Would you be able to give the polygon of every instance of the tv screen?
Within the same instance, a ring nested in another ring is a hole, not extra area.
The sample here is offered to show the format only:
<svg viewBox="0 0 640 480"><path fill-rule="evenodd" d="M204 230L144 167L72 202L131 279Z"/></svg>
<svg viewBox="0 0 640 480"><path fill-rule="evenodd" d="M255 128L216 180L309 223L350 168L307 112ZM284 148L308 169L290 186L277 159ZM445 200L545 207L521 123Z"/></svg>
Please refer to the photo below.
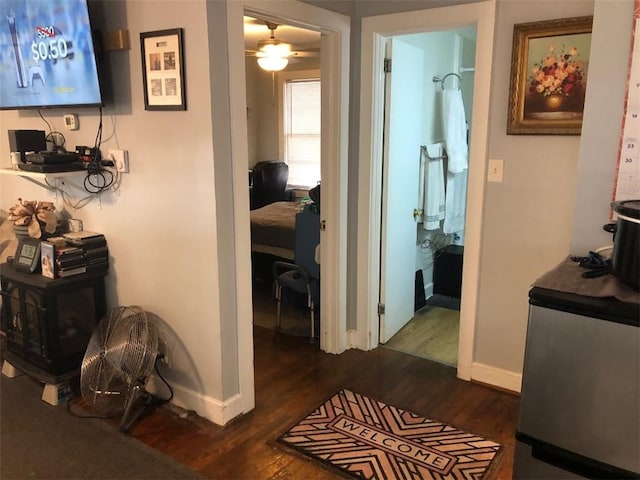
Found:
<svg viewBox="0 0 640 480"><path fill-rule="evenodd" d="M87 0L0 0L0 109L47 108L73 106L99 106L102 101L91 28L89 18Z"/></svg>

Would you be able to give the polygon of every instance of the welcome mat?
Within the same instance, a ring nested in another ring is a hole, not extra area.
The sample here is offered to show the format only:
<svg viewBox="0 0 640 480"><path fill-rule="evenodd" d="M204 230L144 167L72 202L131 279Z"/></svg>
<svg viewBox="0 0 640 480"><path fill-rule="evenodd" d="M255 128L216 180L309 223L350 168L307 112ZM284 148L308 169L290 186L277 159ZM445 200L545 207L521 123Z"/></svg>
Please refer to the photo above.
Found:
<svg viewBox="0 0 640 480"><path fill-rule="evenodd" d="M500 449L499 444L474 434L460 430L449 425L431 420L351 391L343 389L322 404L277 439L278 443L356 478L373 479L482 479Z"/></svg>

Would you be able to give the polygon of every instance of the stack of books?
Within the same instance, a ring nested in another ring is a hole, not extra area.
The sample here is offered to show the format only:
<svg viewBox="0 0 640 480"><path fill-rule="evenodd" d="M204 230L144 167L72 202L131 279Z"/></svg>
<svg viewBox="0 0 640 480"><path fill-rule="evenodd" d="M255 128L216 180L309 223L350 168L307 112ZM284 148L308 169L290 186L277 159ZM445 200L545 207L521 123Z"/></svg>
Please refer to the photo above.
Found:
<svg viewBox="0 0 640 480"><path fill-rule="evenodd" d="M51 238L41 243L43 275L53 278L64 278L78 274L87 273L107 272L109 268L109 253L105 237L101 234L93 232L82 231L65 233L60 237Z"/></svg>

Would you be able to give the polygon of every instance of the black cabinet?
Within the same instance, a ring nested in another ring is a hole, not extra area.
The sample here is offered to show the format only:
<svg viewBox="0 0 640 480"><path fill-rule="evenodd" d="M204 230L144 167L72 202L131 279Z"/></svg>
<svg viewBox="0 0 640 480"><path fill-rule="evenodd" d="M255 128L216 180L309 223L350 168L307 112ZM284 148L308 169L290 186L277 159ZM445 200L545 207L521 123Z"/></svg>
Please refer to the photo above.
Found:
<svg viewBox="0 0 640 480"><path fill-rule="evenodd" d="M450 245L436 251L434 257L434 289L432 293L454 298L461 298L463 259L463 254L464 250L462 246Z"/></svg>
<svg viewBox="0 0 640 480"><path fill-rule="evenodd" d="M38 274L29 274L16 271L10 264L1 264L0 269L0 293L2 297L2 308L1 312L2 328L6 336L6 346L5 359L20 370L48 383L52 383L78 373L86 348L97 323L106 312L104 273L82 274L62 279L50 279Z"/></svg>

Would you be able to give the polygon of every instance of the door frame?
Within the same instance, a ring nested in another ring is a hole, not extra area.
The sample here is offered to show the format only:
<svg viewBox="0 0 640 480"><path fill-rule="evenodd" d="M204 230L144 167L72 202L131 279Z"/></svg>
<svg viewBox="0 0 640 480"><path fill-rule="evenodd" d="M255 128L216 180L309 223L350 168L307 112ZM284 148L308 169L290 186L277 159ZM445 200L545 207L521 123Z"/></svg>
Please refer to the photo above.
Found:
<svg viewBox="0 0 640 480"><path fill-rule="evenodd" d="M357 294L356 298L357 334L354 339L360 349L373 349L379 345L378 293L380 288L381 188L384 93L384 43L387 37L405 34L447 30L475 24L477 29L473 108L471 124L472 135L470 148L461 308L457 376L470 381L472 371L478 301L480 258L488 147L490 92L496 5L496 0L487 0L482 2L364 18L362 23L361 62L359 164L358 175L358 215Z"/></svg>
<svg viewBox="0 0 640 480"><path fill-rule="evenodd" d="M322 278L320 348L328 353L340 353L346 349L346 275L347 189L350 20L347 16L296 1L226 1L227 52L229 60L229 109L230 121L229 134L233 184L234 232L236 255L235 264L237 279L235 304L238 327L238 354L240 395L244 401L243 412L254 408L253 343L250 243L247 172L248 166L245 63L243 17L246 13L321 32L322 129L323 133L321 142L323 190L321 209L321 218L327 225L326 231L321 231L321 248Z"/></svg>

